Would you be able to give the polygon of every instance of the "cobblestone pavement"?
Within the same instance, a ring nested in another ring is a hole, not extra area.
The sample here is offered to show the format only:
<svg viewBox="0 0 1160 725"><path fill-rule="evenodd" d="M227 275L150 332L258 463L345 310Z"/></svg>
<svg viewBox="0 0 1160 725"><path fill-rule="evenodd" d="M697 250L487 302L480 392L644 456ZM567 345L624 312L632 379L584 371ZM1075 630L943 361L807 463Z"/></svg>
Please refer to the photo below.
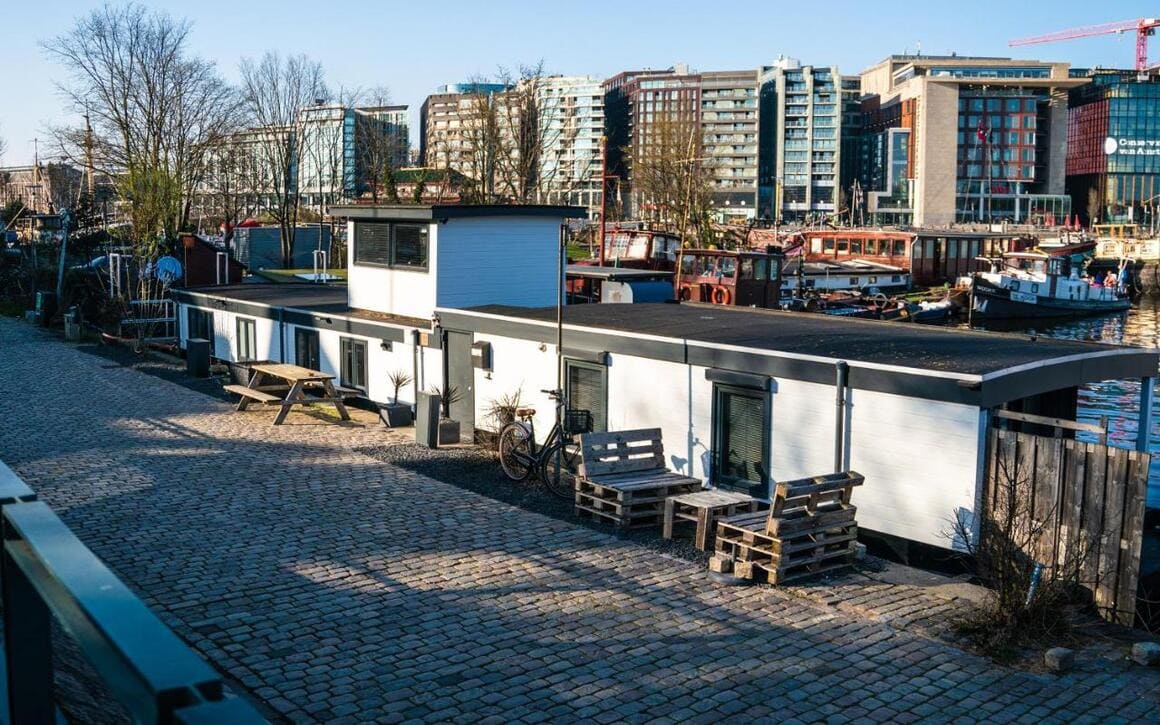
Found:
<svg viewBox="0 0 1160 725"><path fill-rule="evenodd" d="M15 468L90 546L217 667L282 716L294 721L658 721L935 721L1108 722L1155 719L1160 711L1160 677L1155 671L1079 663L1076 672L1059 678L1010 670L855 609L830 606L799 591L715 586L700 569L584 527L534 514L369 459L351 449L383 441L383 427L335 424L298 414L272 428L270 411L236 413L226 403L88 355L19 322L0 320L0 374L7 392L0 400L0 456Z"/></svg>

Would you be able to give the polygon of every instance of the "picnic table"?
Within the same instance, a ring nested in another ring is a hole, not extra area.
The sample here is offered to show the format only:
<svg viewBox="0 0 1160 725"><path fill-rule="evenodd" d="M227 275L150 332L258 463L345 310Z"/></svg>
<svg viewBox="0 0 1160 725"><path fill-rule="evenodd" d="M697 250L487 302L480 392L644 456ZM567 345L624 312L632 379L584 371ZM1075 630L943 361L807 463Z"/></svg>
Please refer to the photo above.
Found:
<svg viewBox="0 0 1160 725"><path fill-rule="evenodd" d="M342 420L347 421L351 419L340 393L335 388L332 382L335 376L295 365L280 363L251 365L253 374L248 385L228 385L223 387L228 391L240 395L237 411L245 411L251 402L280 405L280 410L274 421L274 425L282 424L293 405L308 405L314 403L329 403L335 406ZM306 391L321 391L323 396L307 396ZM284 398L274 394L285 390Z"/></svg>

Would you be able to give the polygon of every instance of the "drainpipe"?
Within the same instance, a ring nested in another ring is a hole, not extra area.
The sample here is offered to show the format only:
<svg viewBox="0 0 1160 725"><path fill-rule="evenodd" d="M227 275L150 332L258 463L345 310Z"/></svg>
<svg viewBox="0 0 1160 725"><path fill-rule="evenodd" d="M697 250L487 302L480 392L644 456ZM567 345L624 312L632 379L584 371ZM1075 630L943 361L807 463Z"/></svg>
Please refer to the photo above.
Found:
<svg viewBox="0 0 1160 725"><path fill-rule="evenodd" d="M834 453L834 462L833 469L835 473L843 470L844 450L845 404L845 396L848 383L848 377L849 365L844 361L839 361L835 364L836 370L836 383Z"/></svg>
<svg viewBox="0 0 1160 725"><path fill-rule="evenodd" d="M413 400L416 407L418 405L419 381L419 353L420 349L421 333L417 328L412 331L412 341L413 373L412 377L413 393Z"/></svg>
<svg viewBox="0 0 1160 725"><path fill-rule="evenodd" d="M278 311L279 341L279 356L278 360L283 363L287 362L286 357L285 336L284 313L284 309L279 306Z"/></svg>

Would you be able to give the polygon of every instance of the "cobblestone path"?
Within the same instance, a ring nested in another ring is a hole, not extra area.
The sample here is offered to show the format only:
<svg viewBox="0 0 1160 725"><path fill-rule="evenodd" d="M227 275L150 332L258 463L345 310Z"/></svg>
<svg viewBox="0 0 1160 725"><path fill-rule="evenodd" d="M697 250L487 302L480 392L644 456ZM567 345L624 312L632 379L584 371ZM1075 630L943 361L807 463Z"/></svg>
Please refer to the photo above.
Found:
<svg viewBox="0 0 1160 725"><path fill-rule="evenodd" d="M0 418L0 456L33 486L86 543L148 601L171 627L275 713L293 721L631 722L876 721L1108 722L1156 719L1160 710L1160 676L1134 667L1079 669L1068 676L1033 675L1000 667L917 633L779 590L717 587L696 567L578 525L537 515L373 460L351 449L381 442L387 431L375 426L340 426L295 413L283 427L272 427L269 412L235 413L228 404L78 350L21 322L0 321Z"/></svg>

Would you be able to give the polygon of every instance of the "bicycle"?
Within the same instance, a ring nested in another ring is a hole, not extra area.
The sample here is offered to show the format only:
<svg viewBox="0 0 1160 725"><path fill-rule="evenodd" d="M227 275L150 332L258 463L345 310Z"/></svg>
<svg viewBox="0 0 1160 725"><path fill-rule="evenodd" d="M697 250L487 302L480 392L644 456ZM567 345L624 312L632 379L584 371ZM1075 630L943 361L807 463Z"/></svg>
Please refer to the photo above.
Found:
<svg viewBox="0 0 1160 725"><path fill-rule="evenodd" d="M543 445L537 445L534 427L535 408L518 408L515 412L516 420L505 425L500 431L498 445L500 464L505 474L515 482L525 481L534 475L544 482L550 492L564 498L573 498L571 475L579 469L580 455L574 448L574 435L592 431L591 411L567 408L567 401L560 390L541 390L556 402L556 420Z"/></svg>

